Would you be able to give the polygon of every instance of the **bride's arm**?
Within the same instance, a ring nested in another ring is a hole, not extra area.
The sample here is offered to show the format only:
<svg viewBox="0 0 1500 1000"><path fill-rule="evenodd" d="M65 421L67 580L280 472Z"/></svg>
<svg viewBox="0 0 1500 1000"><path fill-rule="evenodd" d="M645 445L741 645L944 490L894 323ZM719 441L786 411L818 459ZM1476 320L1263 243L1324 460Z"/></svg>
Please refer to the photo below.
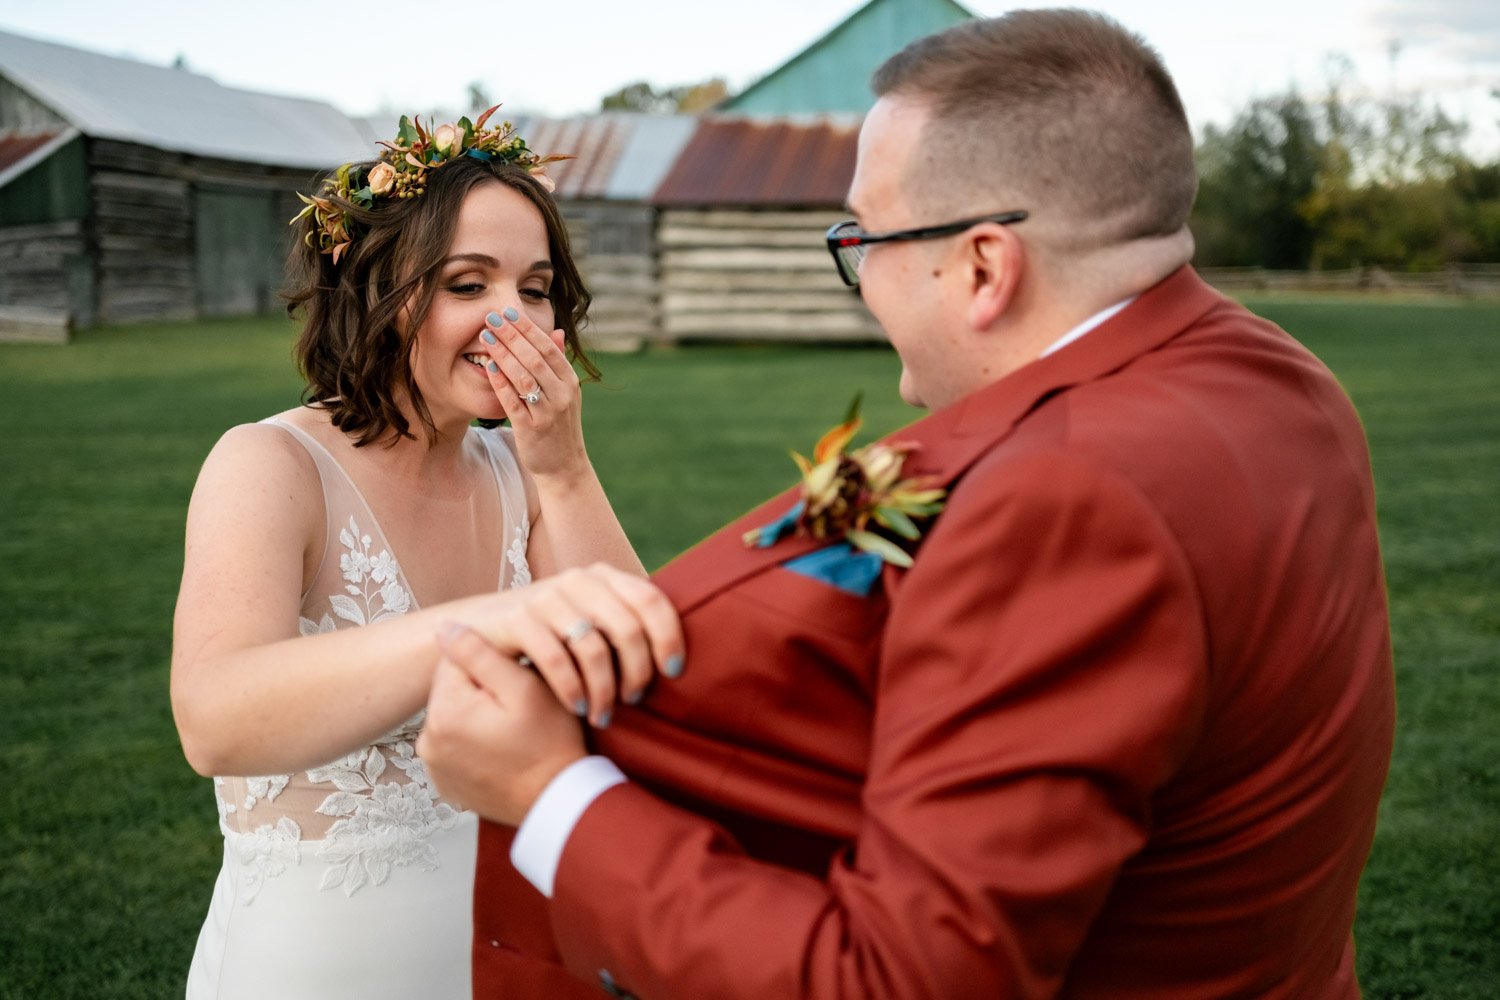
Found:
<svg viewBox="0 0 1500 1000"><path fill-rule="evenodd" d="M175 615L171 673L171 702L186 757L199 773L249 775L284 773L323 764L394 729L424 706L438 654L434 631L444 622L457 619L487 630L512 598L505 594L482 595L402 615L372 625L301 638L297 632L305 559L310 548L324 539L321 485L310 457L289 436L272 428L250 425L228 431L204 462L188 512L183 577Z"/></svg>

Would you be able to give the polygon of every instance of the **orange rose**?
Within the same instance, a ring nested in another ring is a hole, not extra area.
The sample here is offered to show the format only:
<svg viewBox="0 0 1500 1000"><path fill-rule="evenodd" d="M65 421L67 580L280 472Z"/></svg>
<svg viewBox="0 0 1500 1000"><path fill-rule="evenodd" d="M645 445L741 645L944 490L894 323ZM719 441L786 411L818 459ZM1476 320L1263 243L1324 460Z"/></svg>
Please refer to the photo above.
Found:
<svg viewBox="0 0 1500 1000"><path fill-rule="evenodd" d="M373 196L382 196L388 194L394 187L396 176L395 169L388 163L379 161L370 171L368 177L368 185Z"/></svg>
<svg viewBox="0 0 1500 1000"><path fill-rule="evenodd" d="M463 131L451 124L441 124L433 131L433 146L445 157L453 157L462 151Z"/></svg>

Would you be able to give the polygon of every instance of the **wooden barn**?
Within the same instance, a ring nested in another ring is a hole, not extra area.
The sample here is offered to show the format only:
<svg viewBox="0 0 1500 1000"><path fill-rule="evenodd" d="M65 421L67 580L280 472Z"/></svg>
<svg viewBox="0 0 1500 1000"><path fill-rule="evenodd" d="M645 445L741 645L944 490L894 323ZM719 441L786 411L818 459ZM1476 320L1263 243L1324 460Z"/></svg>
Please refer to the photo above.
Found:
<svg viewBox="0 0 1500 1000"><path fill-rule="evenodd" d="M315 173L370 154L374 140L330 104L228 88L189 70L155 66L0 32L0 305L65 317L81 325L260 313L275 309L297 188L307 190Z"/></svg>
<svg viewBox="0 0 1500 1000"><path fill-rule="evenodd" d="M550 166L549 173L557 185L555 196L568 225L574 253L593 297L587 338L592 345L608 348L629 348L661 337L659 258L656 249L658 212L647 202L693 133L697 123L692 116L607 112L563 119L519 116L512 121L534 151L570 153L576 158Z"/></svg>
<svg viewBox="0 0 1500 1000"><path fill-rule="evenodd" d="M843 205L854 170L859 124L874 101L868 82L876 67L911 41L974 16L952 0L871 0L802 51L705 116L650 201L658 210L662 331L665 338L856 340L881 340L884 336L856 295L839 280L823 240L826 228L849 215Z"/></svg>

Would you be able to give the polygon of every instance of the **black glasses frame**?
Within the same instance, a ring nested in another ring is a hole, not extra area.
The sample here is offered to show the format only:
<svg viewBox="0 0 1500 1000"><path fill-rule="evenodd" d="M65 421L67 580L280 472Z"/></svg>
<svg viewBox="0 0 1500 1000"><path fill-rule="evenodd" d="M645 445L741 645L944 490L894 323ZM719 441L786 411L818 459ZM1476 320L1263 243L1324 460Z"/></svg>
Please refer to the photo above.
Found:
<svg viewBox="0 0 1500 1000"><path fill-rule="evenodd" d="M884 242L918 241L943 237L961 232L981 223L990 222L1006 225L1024 221L1030 214L1024 210L1015 210L938 225L874 234L859 231L856 220L847 220L835 224L826 231L825 241L841 278L848 287L859 287L859 266L864 256L863 247Z"/></svg>

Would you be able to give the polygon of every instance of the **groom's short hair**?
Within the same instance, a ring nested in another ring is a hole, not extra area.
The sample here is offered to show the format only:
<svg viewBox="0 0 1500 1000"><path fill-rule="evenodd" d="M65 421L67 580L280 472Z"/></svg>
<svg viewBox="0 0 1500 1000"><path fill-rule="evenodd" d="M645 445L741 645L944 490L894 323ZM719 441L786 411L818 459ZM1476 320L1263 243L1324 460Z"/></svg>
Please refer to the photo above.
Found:
<svg viewBox="0 0 1500 1000"><path fill-rule="evenodd" d="M1159 56L1146 42L1103 14L1079 10L1021 10L991 19L977 19L915 41L881 65L871 83L877 95L912 98L926 104L930 116L923 136L912 136L915 149L908 179L914 203L954 216L1023 208L1031 213L1030 229L1045 227L1054 245L1062 238L1085 249L1175 233L1185 226L1197 186L1191 132L1180 97Z"/></svg>

